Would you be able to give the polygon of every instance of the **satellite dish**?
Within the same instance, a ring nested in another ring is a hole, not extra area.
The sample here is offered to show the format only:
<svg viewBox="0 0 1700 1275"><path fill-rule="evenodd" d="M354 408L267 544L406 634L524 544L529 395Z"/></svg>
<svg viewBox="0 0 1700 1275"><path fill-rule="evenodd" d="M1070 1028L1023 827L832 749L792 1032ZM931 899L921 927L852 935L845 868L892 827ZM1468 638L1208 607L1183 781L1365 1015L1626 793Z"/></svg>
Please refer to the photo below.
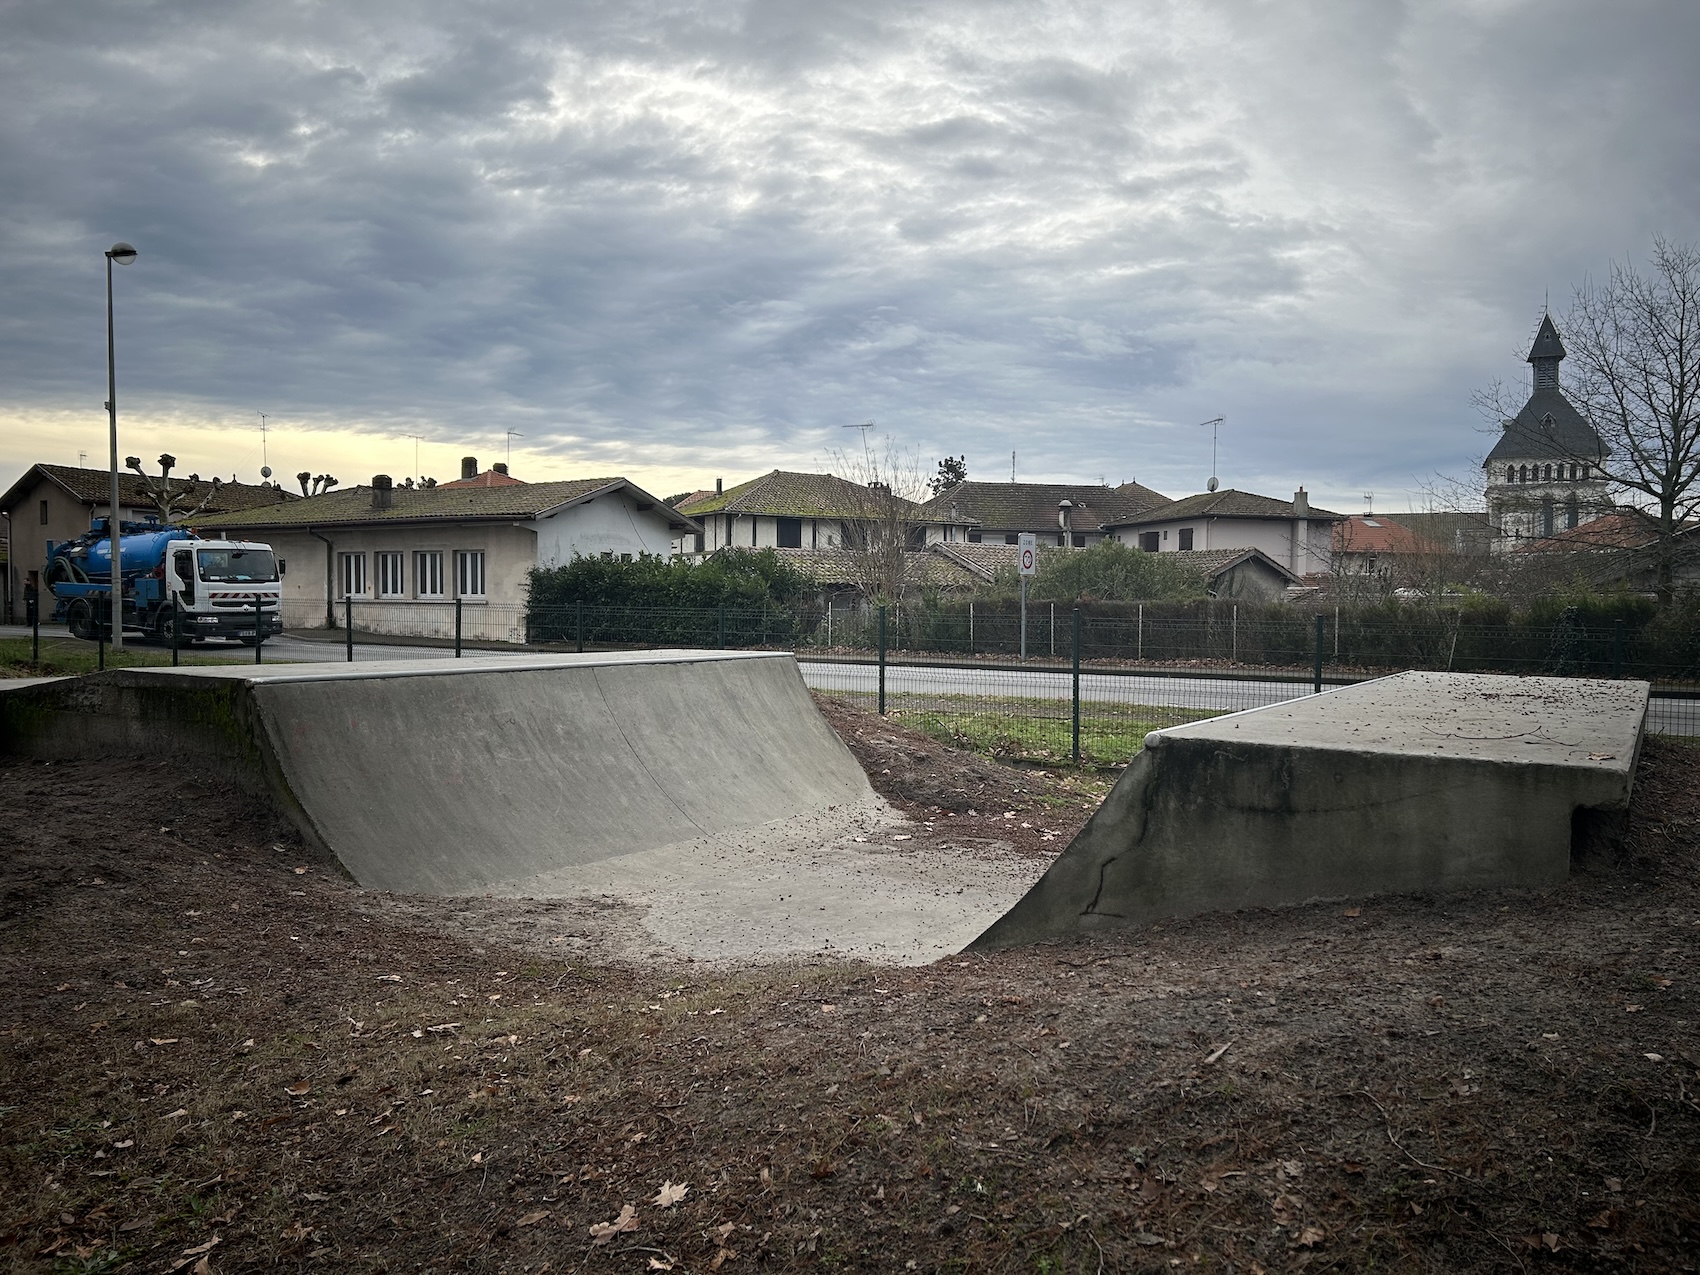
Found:
<svg viewBox="0 0 1700 1275"><path fill-rule="evenodd" d="M1207 481L1207 491L1214 493L1218 488L1218 480L1214 475Z"/></svg>
<svg viewBox="0 0 1700 1275"><path fill-rule="evenodd" d="M262 466L261 471L262 477L266 479L270 478L273 471L268 465L266 466Z"/></svg>

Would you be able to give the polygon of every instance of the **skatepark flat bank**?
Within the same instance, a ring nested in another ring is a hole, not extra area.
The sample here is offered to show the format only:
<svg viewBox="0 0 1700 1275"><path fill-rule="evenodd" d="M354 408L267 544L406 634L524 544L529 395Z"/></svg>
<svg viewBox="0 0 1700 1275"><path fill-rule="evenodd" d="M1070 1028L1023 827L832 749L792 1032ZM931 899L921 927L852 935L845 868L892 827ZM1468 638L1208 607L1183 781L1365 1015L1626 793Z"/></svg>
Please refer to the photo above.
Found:
<svg viewBox="0 0 1700 1275"><path fill-rule="evenodd" d="M1600 814L1626 810L1648 706L1647 683L1414 672L1151 733L1100 809L1026 897L975 941L980 950L1212 911L1292 905L1320 899L1402 892L1552 886L1567 878L1573 842Z"/></svg>

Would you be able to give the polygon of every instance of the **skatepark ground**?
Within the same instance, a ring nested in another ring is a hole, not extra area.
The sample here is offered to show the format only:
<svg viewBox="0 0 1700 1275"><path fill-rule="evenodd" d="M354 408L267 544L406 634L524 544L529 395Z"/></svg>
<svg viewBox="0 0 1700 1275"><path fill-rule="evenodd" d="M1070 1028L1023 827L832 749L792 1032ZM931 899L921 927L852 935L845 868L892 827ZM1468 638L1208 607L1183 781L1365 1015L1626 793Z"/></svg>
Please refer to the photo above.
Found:
<svg viewBox="0 0 1700 1275"><path fill-rule="evenodd" d="M1562 886L1230 913L906 968L827 960L731 965L634 958L627 910L612 898L561 907L529 899L408 897L361 891L250 798L172 763L0 761L0 817L11 834L0 864L0 1176L0 1258L14 1270L874 1271L1685 1270L1700 1250L1700 764L1700 751L1655 738L1645 746L1624 841L1591 851ZM879 792L919 826L943 826L995 866L1039 869L1091 814L1106 782L1001 766L830 702L824 710Z"/></svg>

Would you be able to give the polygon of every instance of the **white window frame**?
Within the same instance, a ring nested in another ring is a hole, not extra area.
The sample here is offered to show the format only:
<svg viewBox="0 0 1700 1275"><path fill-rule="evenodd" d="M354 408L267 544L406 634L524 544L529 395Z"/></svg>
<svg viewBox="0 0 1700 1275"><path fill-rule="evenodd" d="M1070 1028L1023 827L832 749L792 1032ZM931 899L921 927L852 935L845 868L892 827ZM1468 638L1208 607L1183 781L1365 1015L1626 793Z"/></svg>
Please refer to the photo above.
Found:
<svg viewBox="0 0 1700 1275"><path fill-rule="evenodd" d="M374 551L374 575L378 598L400 598L406 596L405 579L405 552L393 551Z"/></svg>
<svg viewBox="0 0 1700 1275"><path fill-rule="evenodd" d="M415 596L422 599L444 598L444 577L443 550L421 550L414 553L414 564Z"/></svg>
<svg viewBox="0 0 1700 1275"><path fill-rule="evenodd" d="M486 596L486 556L484 550L470 551L455 551L455 572L456 596L463 598L482 598Z"/></svg>
<svg viewBox="0 0 1700 1275"><path fill-rule="evenodd" d="M366 554L362 552L339 552L338 577L339 598L363 598L369 596L366 560Z"/></svg>

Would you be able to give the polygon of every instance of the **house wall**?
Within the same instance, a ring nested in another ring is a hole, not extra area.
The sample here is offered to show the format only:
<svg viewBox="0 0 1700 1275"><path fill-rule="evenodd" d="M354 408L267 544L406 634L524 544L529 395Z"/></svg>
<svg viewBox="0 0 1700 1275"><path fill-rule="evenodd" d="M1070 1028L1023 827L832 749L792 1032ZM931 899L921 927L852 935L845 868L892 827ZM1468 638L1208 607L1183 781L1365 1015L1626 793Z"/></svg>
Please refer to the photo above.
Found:
<svg viewBox="0 0 1700 1275"><path fill-rule="evenodd" d="M1159 552L1180 552L1180 533L1184 528L1193 530L1193 549L1257 548L1299 575L1328 573L1332 565L1332 522L1322 520L1226 518L1197 518L1114 528L1115 539L1131 548L1138 548L1140 533L1159 532Z"/></svg>
<svg viewBox="0 0 1700 1275"><path fill-rule="evenodd" d="M1494 551L1508 551L1529 540L1544 538L1544 500L1551 499L1554 506L1554 534L1559 533L1613 510L1608 484L1599 477L1517 482L1508 479L1508 468L1521 467L1559 466L1548 457L1540 461L1495 462L1486 469L1487 480L1486 495ZM1577 521L1571 522L1569 512L1572 497L1576 503ZM1591 475L1601 474L1597 466L1586 468Z"/></svg>
<svg viewBox="0 0 1700 1275"><path fill-rule="evenodd" d="M542 566L566 565L576 556L593 558L608 554L635 557L642 554L669 557L675 552L670 512L657 505L643 511L637 507L642 502L629 489L591 498L549 517L522 523L536 534L536 564Z"/></svg>
<svg viewBox="0 0 1700 1275"><path fill-rule="evenodd" d="M537 561L537 534L528 526L509 523L424 524L369 527L330 527L319 531L332 545L328 567L326 543L302 530L244 531L245 538L269 543L283 563L282 588L285 627L320 628L327 627L327 590L335 605L337 627L342 624L343 600L340 588L340 553L358 553L366 555L366 590L354 596L355 631L395 635L452 637L456 583L454 554L458 551L482 551L485 555L485 596L463 599L462 636L490 640L523 641L526 574ZM377 599L377 574L372 554L382 551L402 551L405 597ZM414 551L442 551L444 595L440 598L419 598Z"/></svg>
<svg viewBox="0 0 1700 1275"><path fill-rule="evenodd" d="M721 513L696 516L698 521L704 524L704 553L711 553L723 547L754 549L778 547L778 518L770 516L744 514L730 515ZM842 547L843 528L841 520L828 518L802 518L802 549ZM727 525L730 520L730 536Z"/></svg>
<svg viewBox="0 0 1700 1275"><path fill-rule="evenodd" d="M952 541L993 544L1017 543L1016 537L1026 530L1035 534L1037 546L1046 547L1091 547L1113 537L1096 528L1085 531L1065 532L1053 523L1047 527L1011 529L986 527L973 529L953 528ZM944 539L931 534L934 529L929 528L929 543ZM1076 546L1073 539L1076 535L1082 537L1085 544Z"/></svg>

